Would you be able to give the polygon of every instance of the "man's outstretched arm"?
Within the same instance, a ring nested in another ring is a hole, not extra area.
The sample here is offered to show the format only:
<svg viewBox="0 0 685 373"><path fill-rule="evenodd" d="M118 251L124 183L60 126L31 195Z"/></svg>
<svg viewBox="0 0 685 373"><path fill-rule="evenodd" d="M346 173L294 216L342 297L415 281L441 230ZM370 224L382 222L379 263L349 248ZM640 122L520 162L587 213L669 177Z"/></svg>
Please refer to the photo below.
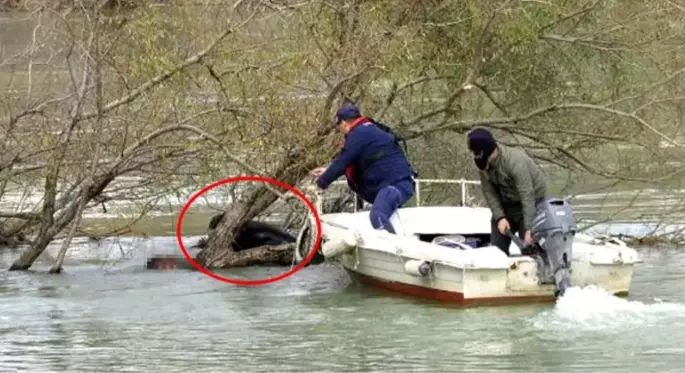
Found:
<svg viewBox="0 0 685 373"><path fill-rule="evenodd" d="M357 160L361 154L365 144L359 137L350 134L342 151L333 161L321 175L317 178L316 183L319 188L324 189L328 188L328 186L344 174L346 168Z"/></svg>

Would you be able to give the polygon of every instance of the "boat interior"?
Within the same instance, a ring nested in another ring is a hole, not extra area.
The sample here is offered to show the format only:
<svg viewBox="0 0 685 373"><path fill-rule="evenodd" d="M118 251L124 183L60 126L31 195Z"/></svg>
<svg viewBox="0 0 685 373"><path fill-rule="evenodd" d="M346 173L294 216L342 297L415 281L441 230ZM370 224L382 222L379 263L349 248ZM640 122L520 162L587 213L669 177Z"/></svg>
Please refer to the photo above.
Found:
<svg viewBox="0 0 685 373"><path fill-rule="evenodd" d="M427 206L425 207L407 207L399 209L390 219L398 235L415 238L425 242L456 248L465 244L472 248L478 248L490 245L490 209L454 206ZM326 214L322 216L323 221L332 222L347 227L365 230L372 229L368 215L370 211L359 211L355 213L340 213Z"/></svg>

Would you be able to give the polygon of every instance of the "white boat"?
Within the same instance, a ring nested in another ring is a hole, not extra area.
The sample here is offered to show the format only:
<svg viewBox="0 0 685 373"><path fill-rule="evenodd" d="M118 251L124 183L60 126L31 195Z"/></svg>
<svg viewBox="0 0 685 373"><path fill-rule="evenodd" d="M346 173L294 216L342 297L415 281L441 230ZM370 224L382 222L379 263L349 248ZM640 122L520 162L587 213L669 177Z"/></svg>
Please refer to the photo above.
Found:
<svg viewBox="0 0 685 373"><path fill-rule="evenodd" d="M322 241L320 251L328 261L336 261L356 280L372 286L405 294L466 305L552 301L556 298L560 273L565 273L570 286L597 286L617 295L628 295L635 264L641 262L637 252L618 239L609 237L595 237L573 232L569 235L571 244L566 249L571 258L570 268L561 268L555 281L553 262L544 262L540 253L521 252L513 241L510 253L520 253L509 256L495 246L489 244L491 214L489 208L458 206L422 206L417 198L417 206L400 208L391 219L396 231L395 235L371 227L367 210L344 213L320 213L322 228ZM538 241L542 245L544 240L564 240L566 236L555 234L555 238L546 237ZM466 183L477 184L473 181L456 180L451 183L462 182L462 199ZM296 253L297 260L301 260L309 254L305 251ZM320 205L320 195L314 198L316 206ZM576 228L572 219L571 232ZM563 215L558 209L554 214ZM425 180L416 180L420 184Z"/></svg>

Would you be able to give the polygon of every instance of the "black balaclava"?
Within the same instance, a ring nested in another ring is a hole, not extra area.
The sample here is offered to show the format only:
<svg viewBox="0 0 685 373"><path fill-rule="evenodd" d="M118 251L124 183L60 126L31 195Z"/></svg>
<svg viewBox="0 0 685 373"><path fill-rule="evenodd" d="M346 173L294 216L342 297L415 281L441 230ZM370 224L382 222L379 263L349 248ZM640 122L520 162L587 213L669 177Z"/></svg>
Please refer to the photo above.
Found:
<svg viewBox="0 0 685 373"><path fill-rule="evenodd" d="M492 134L487 129L477 128L470 132L468 136L468 146L470 150L474 155L473 157L476 165L480 170L484 170L487 168L489 156L492 154L497 147L497 143Z"/></svg>

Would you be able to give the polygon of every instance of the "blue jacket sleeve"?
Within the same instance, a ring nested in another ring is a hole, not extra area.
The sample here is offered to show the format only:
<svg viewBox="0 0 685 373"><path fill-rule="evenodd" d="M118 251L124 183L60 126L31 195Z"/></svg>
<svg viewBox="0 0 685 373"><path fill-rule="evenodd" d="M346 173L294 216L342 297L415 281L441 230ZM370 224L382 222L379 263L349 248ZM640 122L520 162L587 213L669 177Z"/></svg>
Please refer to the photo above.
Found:
<svg viewBox="0 0 685 373"><path fill-rule="evenodd" d="M325 189L332 183L344 174L346 168L357 160L360 156L365 145L365 143L359 135L353 132L349 134L345 145L341 152L334 160L322 175L318 178L316 182L319 188Z"/></svg>

